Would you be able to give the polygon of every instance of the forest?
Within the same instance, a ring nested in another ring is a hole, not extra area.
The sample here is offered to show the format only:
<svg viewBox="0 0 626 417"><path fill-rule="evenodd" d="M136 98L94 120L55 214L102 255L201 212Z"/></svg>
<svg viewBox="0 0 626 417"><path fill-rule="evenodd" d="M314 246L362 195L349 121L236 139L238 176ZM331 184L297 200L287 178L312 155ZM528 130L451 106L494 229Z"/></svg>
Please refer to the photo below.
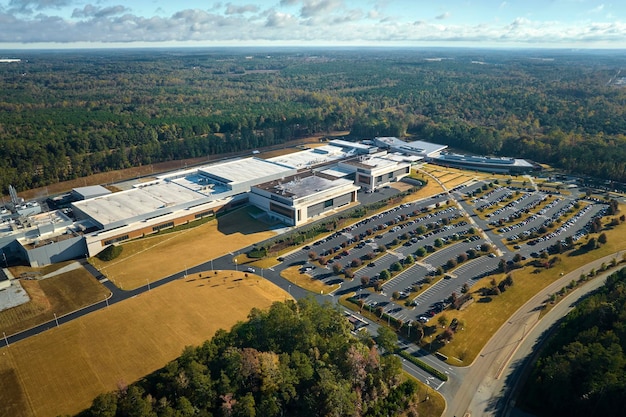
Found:
<svg viewBox="0 0 626 417"><path fill-rule="evenodd" d="M100 172L171 160L201 157L280 144L308 135L346 129L354 140L380 136L410 137L448 145L460 151L526 158L574 173L622 182L626 182L626 90L616 84L626 57L614 51L435 49L296 49L192 48L188 49L24 51L10 53L22 61L0 64L0 190L5 194L10 183L19 191Z"/></svg>
<svg viewBox="0 0 626 417"><path fill-rule="evenodd" d="M400 359L393 355L380 356L372 339L367 336L353 336L347 319L336 309L328 305L322 306L312 299L303 299L296 302L274 303L268 311L252 309L248 321L239 323L229 332L221 330L199 347L187 347L179 358L169 363L163 368L129 386L120 386L117 391L99 395L90 408L80 413L79 417L100 417L131 416L142 417L199 416L265 417L282 416L345 416L386 417L392 415L417 416L418 385L415 381L402 376Z"/></svg>
<svg viewBox="0 0 626 417"><path fill-rule="evenodd" d="M525 385L522 405L538 416L564 415L573 417L592 416L614 417L626 415L626 269L622 269L608 277L606 285L598 290L595 294L584 300L566 317L556 332L548 342L540 357L534 366L531 376Z"/></svg>

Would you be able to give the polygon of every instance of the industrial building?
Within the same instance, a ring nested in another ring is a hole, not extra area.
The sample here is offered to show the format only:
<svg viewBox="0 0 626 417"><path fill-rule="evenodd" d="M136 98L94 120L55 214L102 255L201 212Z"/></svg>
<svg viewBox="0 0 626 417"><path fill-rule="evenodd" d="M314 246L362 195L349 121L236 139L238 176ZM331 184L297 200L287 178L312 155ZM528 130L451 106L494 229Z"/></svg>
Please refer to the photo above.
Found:
<svg viewBox="0 0 626 417"><path fill-rule="evenodd" d="M387 149L392 152L398 152L410 155L418 156L428 160L437 156L449 146L422 141L418 141L406 142L395 137L378 137L373 140L375 145L382 149Z"/></svg>
<svg viewBox="0 0 626 417"><path fill-rule="evenodd" d="M354 172L354 183L367 191L371 192L378 188L400 180L410 174L411 163L404 160L399 161L392 158L385 157L388 155L381 155L377 156L362 157L357 160L353 160L343 161L338 163L339 168Z"/></svg>
<svg viewBox="0 0 626 417"><path fill-rule="evenodd" d="M438 156L431 159L431 162L440 165L450 167L497 173L525 173L541 168L523 159L519 159L503 157L476 156L451 153L443 153Z"/></svg>
<svg viewBox="0 0 626 417"><path fill-rule="evenodd" d="M298 226L322 214L345 206L357 201L357 192L359 188L353 181L345 178L338 178L326 174L309 171L288 177L282 180L269 181L252 187L249 196L249 202L267 212L270 217L281 221L292 226Z"/></svg>
<svg viewBox="0 0 626 417"><path fill-rule="evenodd" d="M123 191L112 192L101 186L80 187L61 197L50 200L56 206L64 209L42 213L36 202L25 203L12 191L12 206L0 215L0 260L10 263L24 261L36 266L97 254L110 245L140 237L249 203L263 210L268 218L293 226L299 226L324 214L338 210L357 202L357 191L361 189L370 192L410 175L411 165L422 160L430 160L447 165L498 172L503 168L511 171L532 169L533 165L526 161L507 158L470 157L442 153L446 146L419 141L405 142L395 138L377 138L369 144L335 140L317 147L267 159L252 157L237 159L176 171L146 179L137 179L119 186Z"/></svg>
<svg viewBox="0 0 626 417"><path fill-rule="evenodd" d="M251 185L282 178L296 173L297 169L274 162L252 157L189 169L158 176L155 180L136 184L132 189L72 203L74 214L86 228L95 228L94 232L84 234L89 255L95 255L107 246L114 243L136 238L213 214L220 210L236 207L247 202Z"/></svg>

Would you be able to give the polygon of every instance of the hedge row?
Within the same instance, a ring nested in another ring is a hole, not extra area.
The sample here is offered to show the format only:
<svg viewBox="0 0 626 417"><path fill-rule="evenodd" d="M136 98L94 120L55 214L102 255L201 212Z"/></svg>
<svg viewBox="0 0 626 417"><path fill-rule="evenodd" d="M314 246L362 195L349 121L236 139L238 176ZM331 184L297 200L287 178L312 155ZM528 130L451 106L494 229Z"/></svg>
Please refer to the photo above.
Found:
<svg viewBox="0 0 626 417"><path fill-rule="evenodd" d="M447 381L448 379L447 375L439 371L427 364L423 362L409 353L401 349L398 353L401 357L409 361L423 370L438 378L443 381Z"/></svg>

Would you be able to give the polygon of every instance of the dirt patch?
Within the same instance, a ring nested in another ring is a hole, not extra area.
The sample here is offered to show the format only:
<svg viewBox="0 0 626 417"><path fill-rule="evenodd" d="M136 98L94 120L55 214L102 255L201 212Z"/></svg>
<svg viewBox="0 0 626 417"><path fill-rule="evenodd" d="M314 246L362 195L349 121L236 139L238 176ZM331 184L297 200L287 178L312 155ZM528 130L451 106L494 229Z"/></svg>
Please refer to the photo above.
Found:
<svg viewBox="0 0 626 417"><path fill-rule="evenodd" d="M80 308L103 300L110 292L104 287L84 269L80 268L66 273L43 280L20 280L21 285L31 298L29 302L0 312L0 326L7 335L13 334L53 319L55 312L58 317Z"/></svg>

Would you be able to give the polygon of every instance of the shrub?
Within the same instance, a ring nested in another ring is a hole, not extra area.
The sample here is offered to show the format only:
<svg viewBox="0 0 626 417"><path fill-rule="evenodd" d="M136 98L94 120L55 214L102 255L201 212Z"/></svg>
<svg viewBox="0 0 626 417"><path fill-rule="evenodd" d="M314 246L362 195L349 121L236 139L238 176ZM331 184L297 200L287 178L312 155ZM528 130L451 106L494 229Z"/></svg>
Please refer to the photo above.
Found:
<svg viewBox="0 0 626 417"><path fill-rule="evenodd" d="M106 248L97 255L96 254L97 258L103 261L110 261L115 259L121 254L123 249L122 246L115 245L111 245Z"/></svg>
<svg viewBox="0 0 626 417"><path fill-rule="evenodd" d="M267 250L263 247L259 247L261 248L255 248L248 252L247 255L250 258L262 258L266 256L267 254Z"/></svg>

